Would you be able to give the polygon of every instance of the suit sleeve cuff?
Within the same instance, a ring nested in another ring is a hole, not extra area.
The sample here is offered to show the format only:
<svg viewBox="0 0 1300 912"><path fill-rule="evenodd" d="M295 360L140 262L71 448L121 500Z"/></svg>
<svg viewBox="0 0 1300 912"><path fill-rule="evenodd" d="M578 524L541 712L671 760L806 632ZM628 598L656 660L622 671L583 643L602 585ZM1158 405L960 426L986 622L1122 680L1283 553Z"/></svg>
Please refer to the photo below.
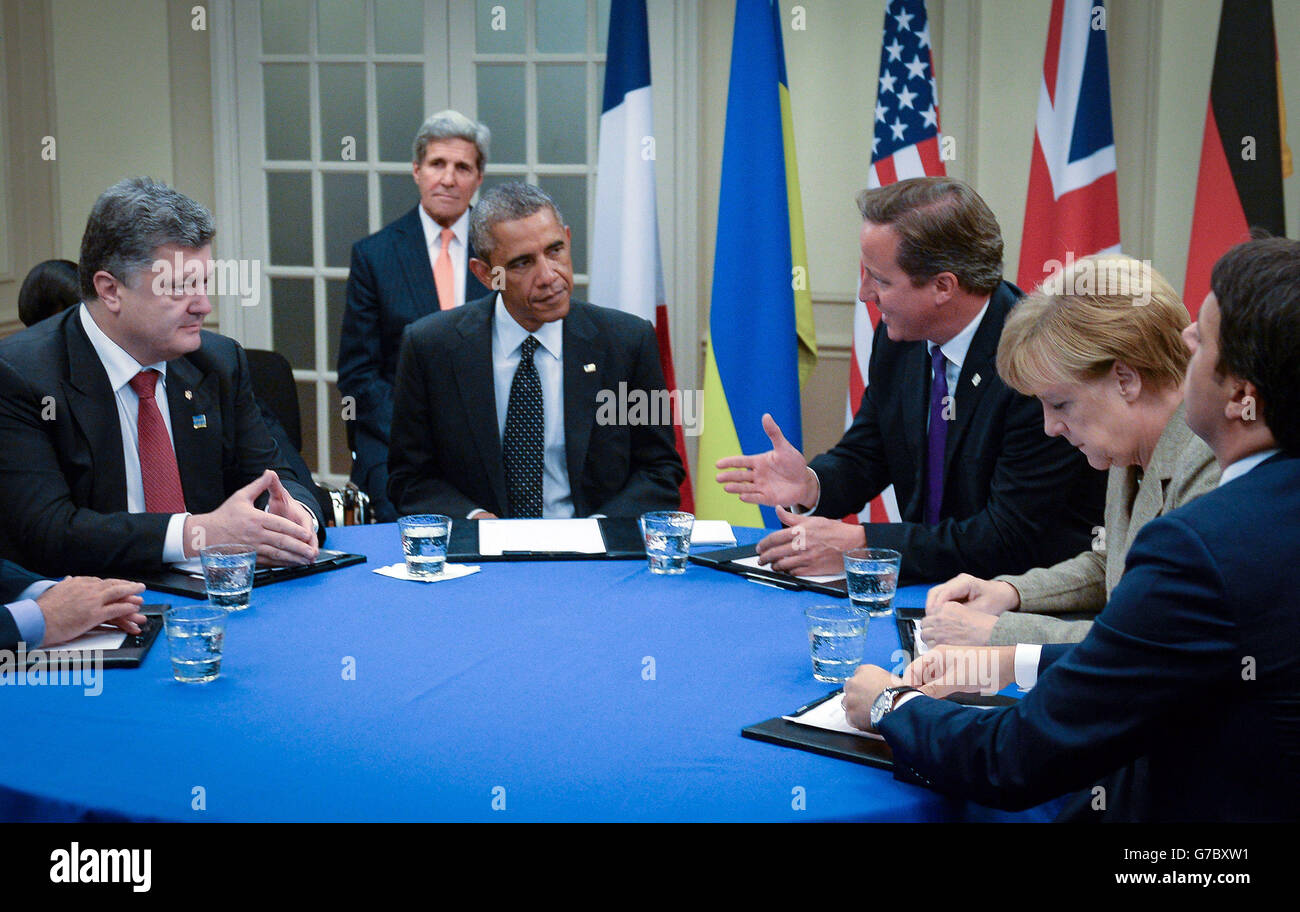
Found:
<svg viewBox="0 0 1300 912"><path fill-rule="evenodd" d="M186 513L172 514L166 532L162 557L162 563L174 563L186 560L184 544L184 531L185 521L192 514Z"/></svg>
<svg viewBox="0 0 1300 912"><path fill-rule="evenodd" d="M29 649L35 649L43 642L46 627L43 613L35 600L35 596L28 596L6 606L13 618L18 629L20 641L24 642ZM54 581L42 581L52 585Z"/></svg>
<svg viewBox="0 0 1300 912"><path fill-rule="evenodd" d="M812 473L818 484L818 498L809 508L805 509L800 504L793 504L786 507L787 511L797 515L810 515L815 514L820 501L821 486L819 477L813 468L808 465L808 470Z"/></svg>
<svg viewBox="0 0 1300 912"><path fill-rule="evenodd" d="M1038 670L1042 649L1041 645L1033 644L1017 644L1014 658L1015 678L1018 687L1023 691L1030 690L1036 683L1038 675Z"/></svg>

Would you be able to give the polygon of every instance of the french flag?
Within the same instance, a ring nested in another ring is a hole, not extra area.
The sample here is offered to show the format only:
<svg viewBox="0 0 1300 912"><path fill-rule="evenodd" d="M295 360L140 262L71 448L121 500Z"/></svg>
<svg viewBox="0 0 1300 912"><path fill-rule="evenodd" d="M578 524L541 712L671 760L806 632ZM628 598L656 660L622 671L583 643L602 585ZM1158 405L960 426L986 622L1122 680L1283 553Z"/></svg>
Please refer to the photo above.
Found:
<svg viewBox="0 0 1300 912"><path fill-rule="evenodd" d="M604 94L599 130L594 229L588 291L592 303L633 313L655 324L664 378L669 391L677 390L671 347L657 221L654 139L648 28L645 0L613 0L610 11ZM687 472L681 488L681 509L693 512L694 503L678 398L673 396L676 447Z"/></svg>
<svg viewBox="0 0 1300 912"><path fill-rule="evenodd" d="M1112 128L1104 7L1101 0L1053 0L1048 32L1017 282L1026 292L1041 283L1072 253L1074 258L1120 251L1115 149Z"/></svg>

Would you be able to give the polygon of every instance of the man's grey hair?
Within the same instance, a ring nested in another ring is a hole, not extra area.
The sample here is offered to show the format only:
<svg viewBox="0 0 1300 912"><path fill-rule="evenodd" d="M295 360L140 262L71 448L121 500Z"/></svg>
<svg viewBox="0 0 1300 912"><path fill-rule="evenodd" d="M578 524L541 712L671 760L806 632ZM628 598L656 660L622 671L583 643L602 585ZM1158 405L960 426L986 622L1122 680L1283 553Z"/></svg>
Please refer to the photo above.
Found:
<svg viewBox="0 0 1300 912"><path fill-rule="evenodd" d="M511 181L493 187L482 195L478 203L470 212L469 241L476 257L487 261L496 245L492 230L496 224L525 218L549 206L561 226L566 223L552 198L537 186L516 181Z"/></svg>
<svg viewBox="0 0 1300 912"><path fill-rule="evenodd" d="M491 135L488 127L483 123L474 121L458 111L448 109L436 113L428 117L421 126L413 142L413 163L417 165L423 161L427 146L430 142L454 139L461 139L474 144L477 150L477 168L481 174L487 161Z"/></svg>
<svg viewBox="0 0 1300 912"><path fill-rule="evenodd" d="M189 249L199 249L209 244L216 233L212 216L207 208L163 183L147 177L136 177L122 180L105 191L92 207L82 239L78 269L80 291L85 301L97 297L93 277L98 271L106 271L129 285L138 271L151 270L159 247L170 244Z"/></svg>

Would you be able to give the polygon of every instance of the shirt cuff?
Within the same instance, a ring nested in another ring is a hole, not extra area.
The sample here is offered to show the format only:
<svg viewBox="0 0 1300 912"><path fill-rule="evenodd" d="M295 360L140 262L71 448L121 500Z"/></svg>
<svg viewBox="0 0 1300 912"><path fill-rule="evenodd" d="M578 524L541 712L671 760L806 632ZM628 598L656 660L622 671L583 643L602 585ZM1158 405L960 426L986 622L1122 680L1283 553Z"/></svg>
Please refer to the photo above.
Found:
<svg viewBox="0 0 1300 912"><path fill-rule="evenodd" d="M896 711L908 702L914 698L924 696L924 694L918 691L913 691L906 693L897 699L891 711Z"/></svg>
<svg viewBox="0 0 1300 912"><path fill-rule="evenodd" d="M821 489L820 480L815 471L809 465L807 468L811 472L818 483L818 498L811 507L804 509L800 504L794 504L784 507L787 511L796 515L810 515L815 513L819 504Z"/></svg>
<svg viewBox="0 0 1300 912"><path fill-rule="evenodd" d="M295 499L295 501L305 508L312 522L312 531L313 535L319 534L319 522L311 506L300 500ZM262 511L269 512L269 499Z"/></svg>
<svg viewBox="0 0 1300 912"><path fill-rule="evenodd" d="M43 613L35 600L43 592L55 584L53 580L42 580L28 587L15 602L6 605L18 629L20 641L24 642L30 649L38 648L44 640L46 627Z"/></svg>
<svg viewBox="0 0 1300 912"><path fill-rule="evenodd" d="M1017 644L1014 656L1014 666L1016 683L1021 691L1028 691L1036 684L1039 664L1041 656L1042 646L1038 644Z"/></svg>
<svg viewBox="0 0 1300 912"><path fill-rule="evenodd" d="M186 519L192 514L186 513L172 514L168 525L165 537L162 558L163 563L173 563L185 561L184 530Z"/></svg>
<svg viewBox="0 0 1300 912"><path fill-rule="evenodd" d="M476 518L478 515L487 513L488 511L482 508L475 508L468 513L466 518L471 520Z"/></svg>

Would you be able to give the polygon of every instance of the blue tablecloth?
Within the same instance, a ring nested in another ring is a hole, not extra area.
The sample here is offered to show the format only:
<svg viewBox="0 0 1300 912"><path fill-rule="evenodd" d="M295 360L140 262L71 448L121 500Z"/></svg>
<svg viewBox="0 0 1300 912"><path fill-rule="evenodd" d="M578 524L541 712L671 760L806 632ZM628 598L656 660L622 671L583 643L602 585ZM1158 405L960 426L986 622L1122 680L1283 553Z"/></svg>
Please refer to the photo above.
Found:
<svg viewBox="0 0 1300 912"><path fill-rule="evenodd" d="M368 554L370 563L254 590L253 608L229 619L221 676L204 685L174 683L163 636L139 669L106 670L97 697L75 686L0 686L0 724L9 735L9 749L0 754L0 819L329 820L936 820L1034 817L1000 814L899 782L886 771L741 738L741 728L794 709L831 689L812 678L802 609L826 597L778 590L695 565L681 577L653 577L641 561L483 563L481 573L459 580L426 585L387 579L371 570L402 560L396 525L330 529L330 546ZM898 643L893 619L876 619L869 629L868 658L888 666ZM901 590L898 604L923 603L923 587ZM758 540L757 530L737 530L742 543Z"/></svg>

